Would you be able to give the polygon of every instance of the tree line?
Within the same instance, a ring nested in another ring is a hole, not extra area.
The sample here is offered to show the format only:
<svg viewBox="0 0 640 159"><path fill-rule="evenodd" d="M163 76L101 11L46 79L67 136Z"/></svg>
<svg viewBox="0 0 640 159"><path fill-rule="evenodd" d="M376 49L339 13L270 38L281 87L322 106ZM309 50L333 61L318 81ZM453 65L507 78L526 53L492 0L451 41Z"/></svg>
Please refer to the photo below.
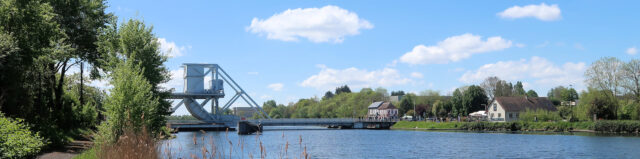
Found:
<svg viewBox="0 0 640 159"><path fill-rule="evenodd" d="M159 44L151 26L147 26L143 21L135 19L118 22L116 16L105 11L107 6L104 0L33 0L29 1L11 0L0 0L0 113L3 117L20 120L29 125L30 130L43 136L42 143L48 143L46 149L59 147L70 141L77 129L98 131L97 136L103 136L101 143L110 143L115 141L125 128L130 128L136 131L143 129L149 130L155 137L162 133L165 122L164 115L168 115L169 102L163 99L169 95L169 91L158 85L169 80L168 70L164 65L168 57L160 51ZM93 80L107 80L112 87L106 92L88 85Z"/></svg>

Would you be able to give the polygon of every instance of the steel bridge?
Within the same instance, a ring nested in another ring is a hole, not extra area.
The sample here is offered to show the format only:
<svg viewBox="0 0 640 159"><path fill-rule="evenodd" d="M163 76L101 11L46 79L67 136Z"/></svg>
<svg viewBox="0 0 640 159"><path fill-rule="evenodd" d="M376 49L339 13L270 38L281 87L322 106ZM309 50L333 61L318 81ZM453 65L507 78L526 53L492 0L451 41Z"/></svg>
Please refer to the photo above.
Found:
<svg viewBox="0 0 640 159"><path fill-rule="evenodd" d="M198 120L178 121L167 121L171 128L185 130L223 130L236 127L245 127L247 124L252 127L259 126L261 131L262 126L326 126L332 128L380 129L388 128L397 121L391 120L371 120L352 118L326 118L304 119L271 119L267 113L253 100L218 64L206 64L186 63L182 66L184 69L184 88L183 92L174 92L169 99L181 99L181 101L169 111L173 112L182 105L186 107L189 113ZM221 111L231 107L237 99L242 99L252 108L256 110L262 119L248 120L241 120L238 116L230 115L223 115ZM219 99L225 97L223 82L229 83L229 86L235 91L235 95L223 106L219 106ZM212 111L208 112L203 107L210 102ZM208 81L209 87L205 89L205 80L208 75L211 79ZM204 100L201 104L196 100Z"/></svg>

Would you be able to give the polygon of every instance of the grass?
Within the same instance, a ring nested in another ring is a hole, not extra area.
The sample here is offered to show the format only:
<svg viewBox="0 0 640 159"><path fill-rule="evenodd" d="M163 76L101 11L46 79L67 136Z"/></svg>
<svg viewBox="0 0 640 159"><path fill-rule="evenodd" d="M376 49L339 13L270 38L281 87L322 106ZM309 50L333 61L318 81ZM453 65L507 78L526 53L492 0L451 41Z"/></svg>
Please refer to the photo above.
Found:
<svg viewBox="0 0 640 159"><path fill-rule="evenodd" d="M610 120L611 121L581 122L525 122L521 121L515 122L443 122L439 123L433 122L423 122L401 121L396 123L391 129L412 129L443 130L458 130L481 131L544 131L563 132L579 130L584 130L597 132L620 133L640 133L640 121L632 121Z"/></svg>
<svg viewBox="0 0 640 159"><path fill-rule="evenodd" d="M80 154L73 157L73 159L98 159L96 151L96 148L95 147L87 150L86 150Z"/></svg>

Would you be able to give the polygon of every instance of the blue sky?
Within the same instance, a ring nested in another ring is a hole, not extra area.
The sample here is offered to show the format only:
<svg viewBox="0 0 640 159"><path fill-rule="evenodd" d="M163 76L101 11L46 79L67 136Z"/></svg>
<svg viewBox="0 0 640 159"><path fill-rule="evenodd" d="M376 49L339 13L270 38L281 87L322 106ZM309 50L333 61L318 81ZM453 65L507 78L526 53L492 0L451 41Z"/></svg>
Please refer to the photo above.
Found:
<svg viewBox="0 0 640 159"><path fill-rule="evenodd" d="M403 1L399 2L367 1L244 1L233 3L229 2L191 1L146 1L108 1L108 10L118 16L120 21L131 18L143 19L147 24L151 24L164 49L172 48L170 54L174 56L166 64L177 78L164 85L182 91L181 63L215 63L222 66L258 103L271 99L284 104L299 99L322 95L338 86L348 84L355 92L364 87L383 87L391 91L419 92L428 89L437 90L446 95L454 89L465 85L478 84L487 76L497 76L510 82L523 81L526 89L533 89L544 97L550 88L560 85L585 89L583 74L591 62L606 56L617 57L625 61L636 57L637 48L640 44L638 1ZM183 108L177 114L187 113ZM230 99L232 92L226 89ZM241 101L235 106L244 106Z"/></svg>

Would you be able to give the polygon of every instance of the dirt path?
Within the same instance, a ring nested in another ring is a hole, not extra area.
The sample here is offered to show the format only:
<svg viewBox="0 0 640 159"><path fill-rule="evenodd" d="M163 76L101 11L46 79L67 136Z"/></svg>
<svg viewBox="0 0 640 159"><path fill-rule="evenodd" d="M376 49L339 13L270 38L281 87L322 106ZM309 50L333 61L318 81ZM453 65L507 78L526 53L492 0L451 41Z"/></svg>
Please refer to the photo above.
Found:
<svg viewBox="0 0 640 159"><path fill-rule="evenodd" d="M65 146L64 150L48 152L38 156L37 159L70 159L77 155L83 151L89 149L94 144L90 141L74 141L70 143L68 144L70 145Z"/></svg>

